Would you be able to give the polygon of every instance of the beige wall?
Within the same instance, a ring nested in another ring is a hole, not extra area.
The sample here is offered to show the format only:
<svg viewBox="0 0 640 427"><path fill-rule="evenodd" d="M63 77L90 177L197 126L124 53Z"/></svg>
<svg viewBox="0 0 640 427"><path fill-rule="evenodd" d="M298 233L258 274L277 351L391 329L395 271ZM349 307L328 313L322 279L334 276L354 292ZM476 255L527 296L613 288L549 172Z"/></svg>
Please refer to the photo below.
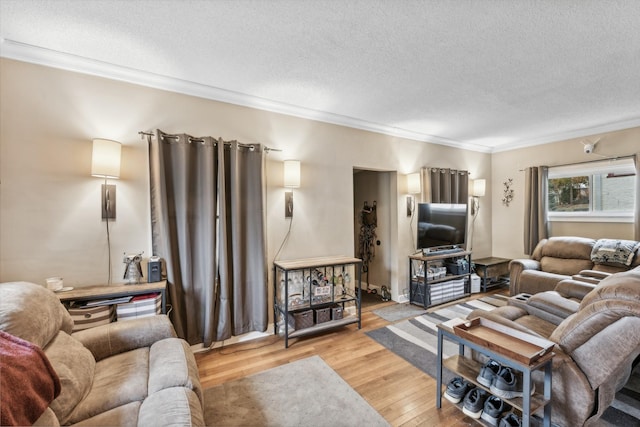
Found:
<svg viewBox="0 0 640 427"><path fill-rule="evenodd" d="M531 166L545 165L549 166L603 159L596 154L585 155L581 141L587 139L592 142L600 139L594 153L612 157L630 155L640 152L640 127L626 130L595 135L509 151L494 153L492 157L492 171L491 178L493 191L492 196L493 214L492 219L493 255L511 258L525 257L522 237L524 230L524 194L525 176L522 169ZM563 222L552 222L550 229L550 236L573 235L594 238L617 238L634 240L634 228L632 223ZM508 208L501 201L503 194L503 182L509 178L513 179L514 198Z"/></svg>
<svg viewBox="0 0 640 427"><path fill-rule="evenodd" d="M398 172L390 181L392 226L389 247L394 255L391 270L393 299L407 284L407 255L413 252L409 218L405 214L406 183L405 174L418 171L423 165L469 169L472 178L487 178L487 194L481 199L474 237L474 259L492 255L513 258L522 256L524 166L545 164L553 165L594 159L584 154L579 140L570 140L489 155L302 119L10 60L2 59L0 63L0 281L27 280L42 284L47 276L63 275L66 285L74 287L107 282L107 256L105 227L100 217L100 179L90 177L91 139L98 136L123 142L122 177L117 183L117 220L111 224L112 262L116 282L123 274L122 254L144 250L149 255L150 235L146 144L136 132L158 128L168 132L182 132L255 142L284 151L269 153L267 164L267 220L268 260L270 264L286 234L289 223L284 217L284 190L282 186L282 159L296 158L302 161L302 187L295 190L295 213L290 237L278 258L282 259L354 253L353 168ZM575 234L583 236L633 238L632 224L565 224L552 228L552 234ZM640 151L640 128L593 136L602 138L596 151L608 155L625 155ZM502 181L513 177L515 197L510 207L502 206Z"/></svg>
<svg viewBox="0 0 640 427"><path fill-rule="evenodd" d="M427 165L468 169L474 177L490 177L490 155L404 139L262 111L6 59L1 59L0 69L0 281L25 280L43 284L46 277L61 275L69 287L105 283L107 279L107 255L105 226L100 217L100 179L90 177L91 139L97 137L118 140L124 144L121 179L117 181L117 220L111 224L111 235L114 278L121 279L123 271L122 254L144 250L149 256L150 236L146 142L139 138L137 131L159 128L167 132L219 136L248 143L255 142L284 151L269 153L267 164L267 218L268 262L272 261L286 234L289 223L284 217L284 190L282 186L282 159L296 158L302 161L302 187L294 191L295 213L290 237L280 254L279 259L345 254L353 256L353 167L398 172L389 182L392 189L391 212L393 219L390 247L395 255L391 270L393 294L406 287L407 255L413 252L405 209L406 183L404 175ZM489 188L476 223L475 246L477 256L491 255L491 212Z"/></svg>

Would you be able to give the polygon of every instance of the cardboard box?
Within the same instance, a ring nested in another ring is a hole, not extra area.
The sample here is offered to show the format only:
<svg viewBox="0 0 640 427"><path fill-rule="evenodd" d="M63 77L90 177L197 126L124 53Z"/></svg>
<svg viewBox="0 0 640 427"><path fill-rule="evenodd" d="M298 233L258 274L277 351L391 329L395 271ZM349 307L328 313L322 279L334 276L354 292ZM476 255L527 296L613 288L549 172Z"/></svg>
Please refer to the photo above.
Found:
<svg viewBox="0 0 640 427"><path fill-rule="evenodd" d="M117 320L119 321L151 316L161 313L161 307L162 297L160 293L153 294L141 295L133 297L129 303L122 303L117 305Z"/></svg>

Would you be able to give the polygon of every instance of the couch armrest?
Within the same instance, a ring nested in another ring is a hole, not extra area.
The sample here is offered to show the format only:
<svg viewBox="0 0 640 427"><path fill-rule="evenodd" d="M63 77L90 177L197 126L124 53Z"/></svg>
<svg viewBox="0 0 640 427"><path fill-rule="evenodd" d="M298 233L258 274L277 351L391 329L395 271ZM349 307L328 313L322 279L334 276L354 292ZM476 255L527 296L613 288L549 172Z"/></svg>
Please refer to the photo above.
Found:
<svg viewBox="0 0 640 427"><path fill-rule="evenodd" d="M73 337L79 340L94 356L97 361L117 354L136 349L150 346L157 341L168 338L177 336L172 324L166 315L156 315L147 317L123 321L117 321L109 324L83 330L73 333Z"/></svg>
<svg viewBox="0 0 640 427"><path fill-rule="evenodd" d="M595 289L596 285L592 283L586 282L579 280L569 279L565 279L558 283L555 289L560 295L566 298L573 298L578 300L582 300L588 293Z"/></svg>
<svg viewBox="0 0 640 427"><path fill-rule="evenodd" d="M605 272L593 270L582 270L577 274L572 276L572 279L590 283L594 284L598 283L605 278L613 274Z"/></svg>
<svg viewBox="0 0 640 427"><path fill-rule="evenodd" d="M519 294L523 292L520 288L520 276L523 271L530 270L540 270L540 262L532 259L513 259L509 264L510 288L510 295L515 295Z"/></svg>

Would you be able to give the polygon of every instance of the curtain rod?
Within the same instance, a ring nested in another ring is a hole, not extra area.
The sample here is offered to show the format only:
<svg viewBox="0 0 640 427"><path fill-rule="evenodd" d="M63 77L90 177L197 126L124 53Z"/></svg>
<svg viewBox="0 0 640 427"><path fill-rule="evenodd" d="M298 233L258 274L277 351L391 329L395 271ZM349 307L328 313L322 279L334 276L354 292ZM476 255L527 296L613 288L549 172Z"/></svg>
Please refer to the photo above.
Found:
<svg viewBox="0 0 640 427"><path fill-rule="evenodd" d="M554 165L544 166L547 167L559 167L576 165L593 163L598 162L606 161L607 160L611 160L615 161L624 159L631 158L635 159L637 155L633 154L631 155L618 156L610 157L605 157L601 159L585 161L583 162L569 163ZM519 169L520 172L527 170L525 169L527 168L523 169Z"/></svg>
<svg viewBox="0 0 640 427"><path fill-rule="evenodd" d="M139 131L138 133L143 139L145 135L146 136L153 137L156 136L152 133L143 131ZM255 146L255 144L251 144L237 143L240 147L253 149ZM264 145L263 150L267 152L272 151L281 152L281 149L275 149L265 146ZM204 142L204 139L189 137L189 142ZM171 139L178 139L178 136L174 135L165 134L164 136ZM223 142L227 145L231 145L231 142ZM237 142L236 140L232 142Z"/></svg>

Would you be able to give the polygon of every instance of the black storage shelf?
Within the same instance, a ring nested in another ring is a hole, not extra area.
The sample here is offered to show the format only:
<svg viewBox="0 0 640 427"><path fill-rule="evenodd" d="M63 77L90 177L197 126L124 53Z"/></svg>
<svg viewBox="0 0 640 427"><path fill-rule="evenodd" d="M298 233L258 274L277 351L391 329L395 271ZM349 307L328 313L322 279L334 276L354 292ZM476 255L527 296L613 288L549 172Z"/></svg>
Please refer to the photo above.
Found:
<svg viewBox="0 0 640 427"><path fill-rule="evenodd" d="M470 295L471 256L472 251L461 251L440 253L436 252L425 255L409 255L409 295L410 303L423 306L425 309L437 305L463 298ZM443 276L429 277L429 272L435 267L445 268L446 262L450 263L460 259L465 259L467 268L463 274L452 274L448 272ZM461 279L462 283L453 283Z"/></svg>
<svg viewBox="0 0 640 427"><path fill-rule="evenodd" d="M362 262L359 258L343 257L316 258L274 262L274 334L282 333L285 339L285 348L289 346L289 338L300 337L356 323L361 327L361 311L360 288ZM309 324L304 312L313 311L313 319L321 310L332 308L328 315L333 316L335 310L339 310L342 317ZM294 329L297 319L293 318L298 313L304 321L303 328Z"/></svg>

